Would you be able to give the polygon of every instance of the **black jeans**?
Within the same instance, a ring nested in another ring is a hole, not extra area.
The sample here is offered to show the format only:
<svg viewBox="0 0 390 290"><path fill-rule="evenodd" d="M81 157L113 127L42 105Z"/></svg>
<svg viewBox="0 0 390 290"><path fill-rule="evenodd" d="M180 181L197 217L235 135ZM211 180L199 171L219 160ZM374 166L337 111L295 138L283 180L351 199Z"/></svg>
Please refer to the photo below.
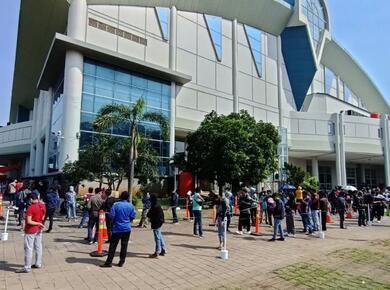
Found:
<svg viewBox="0 0 390 290"><path fill-rule="evenodd" d="M120 259L119 263L124 263L126 258L127 252L128 243L130 235L131 232L125 232L121 233L112 233L110 243L108 255L107 259L105 263L108 264L112 264L113 259L115 254L118 243L121 241Z"/></svg>
<svg viewBox="0 0 390 290"><path fill-rule="evenodd" d="M110 218L109 213L106 213L105 215L106 221L106 225L107 231L108 241L112 240L111 239L112 232L111 234L112 228L112 223Z"/></svg>
<svg viewBox="0 0 390 290"><path fill-rule="evenodd" d="M203 236L202 225L202 211L200 210L193 210L194 220L193 231L194 235L198 235L198 230L199 232L199 236Z"/></svg>
<svg viewBox="0 0 390 290"><path fill-rule="evenodd" d="M340 228L344 228L345 212L345 210L338 210L339 215L340 219Z"/></svg>
<svg viewBox="0 0 390 290"><path fill-rule="evenodd" d="M99 226L99 217L92 214L91 213L89 218L88 225L88 239L90 242L95 241L93 242L97 242L98 238ZM93 229L95 226L95 233L94 237L92 237L93 233Z"/></svg>
<svg viewBox="0 0 390 290"><path fill-rule="evenodd" d="M287 232L288 234L292 234L295 235L295 230L294 217L294 213L292 212L286 214L286 222Z"/></svg>
<svg viewBox="0 0 390 290"><path fill-rule="evenodd" d="M272 228L273 224L273 218L272 213L270 209L267 209L268 221L269 224Z"/></svg>
<svg viewBox="0 0 390 290"><path fill-rule="evenodd" d="M229 228L231 221L231 214L229 213L226 215L227 219L226 229L228 232Z"/></svg>
<svg viewBox="0 0 390 290"><path fill-rule="evenodd" d="M251 222L252 226L255 226L256 220L256 218L257 208L251 208L250 210L251 218Z"/></svg>
<svg viewBox="0 0 390 290"><path fill-rule="evenodd" d="M176 211L176 206L173 206L171 207L172 211L173 223L177 223L178 221L178 219Z"/></svg>
<svg viewBox="0 0 390 290"><path fill-rule="evenodd" d="M327 211L323 211L322 209L321 214L321 219L322 227L322 231L326 231L327 230L326 225Z"/></svg>
<svg viewBox="0 0 390 290"><path fill-rule="evenodd" d="M366 210L364 208L360 208L359 210L358 208L358 225L361 226L366 226Z"/></svg>
<svg viewBox="0 0 390 290"><path fill-rule="evenodd" d="M49 233L52 229L53 225L53 217L55 212L55 208L48 208L43 222L45 225L45 223L48 217L49 219L49 224L48 231Z"/></svg>
<svg viewBox="0 0 390 290"><path fill-rule="evenodd" d="M248 233L250 230L250 226L251 228L250 221L250 213L248 213L240 212L239 219L238 227L238 231L242 231L242 228L245 227Z"/></svg>

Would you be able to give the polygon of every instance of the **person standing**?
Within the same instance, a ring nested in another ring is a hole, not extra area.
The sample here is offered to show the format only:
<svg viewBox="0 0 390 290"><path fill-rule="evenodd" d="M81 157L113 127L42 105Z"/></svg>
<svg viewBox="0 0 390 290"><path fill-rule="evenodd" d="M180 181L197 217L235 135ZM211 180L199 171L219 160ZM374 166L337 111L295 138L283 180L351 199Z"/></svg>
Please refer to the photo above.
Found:
<svg viewBox="0 0 390 290"><path fill-rule="evenodd" d="M274 229L272 238L268 241L275 241L278 233L279 232L280 237L278 240L282 241L286 240L284 238L284 234L282 226L282 222L284 218L285 214L285 207L282 200L280 199L280 195L278 194L274 194L274 205L273 209L274 223Z"/></svg>
<svg viewBox="0 0 390 290"><path fill-rule="evenodd" d="M339 215L340 223L340 228L342 229L346 229L345 225L344 227L345 213L347 208L347 204L345 199L344 197L344 193L345 192L341 191L340 192L337 199L336 205L337 211Z"/></svg>
<svg viewBox="0 0 390 290"><path fill-rule="evenodd" d="M89 217L89 212L88 205L89 201L93 195L93 188L89 186L88 191L84 196L83 199L84 205L83 203L82 216L79 226L79 228L83 228L86 221Z"/></svg>
<svg viewBox="0 0 390 290"><path fill-rule="evenodd" d="M230 192L230 188L227 188L225 193L225 197L224 199L227 207L226 218L227 218L226 231L230 233L229 228L231 222L232 214L233 216L233 211L234 197L231 191Z"/></svg>
<svg viewBox="0 0 390 290"><path fill-rule="evenodd" d="M190 221L193 221L194 220L193 207L193 194L191 190L190 189L187 193L187 203L189 211L190 217Z"/></svg>
<svg viewBox="0 0 390 290"><path fill-rule="evenodd" d="M268 223L272 228L273 224L273 212L272 214L273 207L274 205L272 203L268 202L271 198L273 201L272 197L272 193L271 191L267 191L267 213Z"/></svg>
<svg viewBox="0 0 390 290"><path fill-rule="evenodd" d="M326 231L327 230L326 223L327 212L328 204L328 200L325 192L324 191L320 191L319 194L320 199L319 203L321 219L321 229L322 231Z"/></svg>
<svg viewBox="0 0 390 290"><path fill-rule="evenodd" d="M31 268L42 268L42 230L44 226L42 222L46 213L46 206L39 199L39 195L35 192L30 194L31 201L31 205L27 208L26 215L26 220L24 240L24 267L15 271L18 273L27 273L31 271ZM33 251L35 251L35 263L31 266L32 262Z"/></svg>
<svg viewBox="0 0 390 290"><path fill-rule="evenodd" d="M151 205L150 202L150 196L149 192L145 192L142 200L143 206L142 213L140 221L137 227L139 228L144 227L146 228L148 223L147 216L147 214L149 210Z"/></svg>
<svg viewBox="0 0 390 290"><path fill-rule="evenodd" d="M76 194L73 186L69 186L69 189L67 193L66 191L65 197L67 208L67 216L69 222L70 220L71 219L76 219Z"/></svg>
<svg viewBox="0 0 390 290"><path fill-rule="evenodd" d="M319 198L317 193L313 192L311 196L311 204L310 206L312 223L313 227L313 232L317 232L318 231L320 226L319 221L320 206L319 202Z"/></svg>
<svg viewBox="0 0 390 290"><path fill-rule="evenodd" d="M89 216L88 231L88 235L87 239L90 245L91 244L98 242L97 241L99 229L99 211L104 201L100 187L95 189L95 194L90 200L88 204L88 207L90 212ZM95 226L95 233L94 237L92 237L93 229Z"/></svg>
<svg viewBox="0 0 390 290"><path fill-rule="evenodd" d="M203 237L202 222L202 205L204 201L204 200L200 194L201 191L200 188L196 188L195 191L192 202L192 209L194 218L193 233L194 236L198 236L201 238Z"/></svg>
<svg viewBox="0 0 390 290"><path fill-rule="evenodd" d="M129 192L125 191L121 193L119 201L114 203L112 207L110 212L109 217L112 223L112 232L109 249L108 255L105 263L99 266L102 267L112 267L112 263L116 250L119 241L121 242L120 259L118 265L120 268L124 265L127 253L127 249L130 236L131 232L131 223L134 219L136 217L136 213L133 205L129 201Z"/></svg>
<svg viewBox="0 0 390 290"><path fill-rule="evenodd" d="M286 220L287 234L290 236L295 237L295 231L294 218L294 214L296 207L295 197L293 192L289 192L287 197L287 201L285 206Z"/></svg>
<svg viewBox="0 0 390 290"><path fill-rule="evenodd" d="M237 234L242 235L243 233L243 227L246 228L246 232L247 234L251 234L250 227L251 227L250 220L250 210L252 205L252 201L249 196L249 192L247 188L245 188L241 191L241 195L238 202L239 202L239 218L238 229Z"/></svg>
<svg viewBox="0 0 390 290"><path fill-rule="evenodd" d="M24 219L24 213L27 207L27 188L23 187L16 192L15 197L15 204L18 209L18 222L17 226L22 226Z"/></svg>
<svg viewBox="0 0 390 290"><path fill-rule="evenodd" d="M178 224L179 222L177 215L176 208L177 210L179 200L179 196L176 190L174 190L171 195L170 204L170 205L172 212L173 224Z"/></svg>
<svg viewBox="0 0 390 290"><path fill-rule="evenodd" d="M17 181L16 179L14 180L8 184L8 190L7 188L8 194L8 195L11 205L14 205L15 203L15 196L17 191L16 187Z"/></svg>
<svg viewBox="0 0 390 290"><path fill-rule="evenodd" d="M150 197L151 206L149 212L148 210L147 216L150 221L154 236L155 244L155 252L148 257L151 258L157 258L166 254L166 246L164 238L161 231L162 226L165 221L164 217L164 213L161 206L158 202L157 197L154 193Z"/></svg>
<svg viewBox="0 0 390 290"><path fill-rule="evenodd" d="M53 218L56 210L60 202L59 196L57 192L55 191L53 187L50 187L47 193L44 198L44 203L45 201L47 211L43 222L44 225L46 221L49 217L49 227L47 231L45 232L50 233L53 227Z"/></svg>
<svg viewBox="0 0 390 290"><path fill-rule="evenodd" d="M303 193L303 199L301 203L301 207L300 212L302 220L303 226L303 231L304 233L308 232L308 234L312 234L313 230L313 228L311 220L311 213L310 211L311 199L307 192L305 190Z"/></svg>
<svg viewBox="0 0 390 290"><path fill-rule="evenodd" d="M113 205L117 200L118 199L111 195L111 193L112 193L110 189L107 189L105 192L106 198L102 205L101 210L103 210L105 213L106 219L106 223L108 239L105 243L109 243L111 238L112 230L112 222L110 218L109 219L109 214L111 210Z"/></svg>
<svg viewBox="0 0 390 290"><path fill-rule="evenodd" d="M358 225L361 226L366 226L366 218L365 214L366 212L365 210L367 206L367 205L364 204L363 192L358 192L357 196L356 205L358 212Z"/></svg>
<svg viewBox="0 0 390 290"><path fill-rule="evenodd" d="M216 216L217 220L218 235L219 241L219 245L218 250L222 250L225 244L226 236L225 237L226 232L225 231L225 217L229 214L229 210L228 206L226 202L226 196L221 196L216 200L217 212Z"/></svg>

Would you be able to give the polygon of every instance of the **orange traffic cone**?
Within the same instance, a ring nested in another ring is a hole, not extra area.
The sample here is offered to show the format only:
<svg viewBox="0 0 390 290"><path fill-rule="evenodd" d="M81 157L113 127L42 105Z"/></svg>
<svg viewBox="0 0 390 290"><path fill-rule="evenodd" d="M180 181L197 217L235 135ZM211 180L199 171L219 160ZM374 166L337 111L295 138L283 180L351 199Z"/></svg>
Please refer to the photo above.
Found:
<svg viewBox="0 0 390 290"><path fill-rule="evenodd" d="M208 225L211 226L215 226L216 224L216 207L214 204L212 212L212 223Z"/></svg>
<svg viewBox="0 0 390 290"><path fill-rule="evenodd" d="M106 225L106 220L103 225L103 240L107 240L109 239L108 234L107 226Z"/></svg>
<svg viewBox="0 0 390 290"><path fill-rule="evenodd" d="M256 232L251 234L254 235L259 236L260 234L260 203L258 203L256 211L255 229L255 231Z"/></svg>
<svg viewBox="0 0 390 290"><path fill-rule="evenodd" d="M326 223L331 223L332 221L330 211L330 207L328 207L327 210Z"/></svg>
<svg viewBox="0 0 390 290"><path fill-rule="evenodd" d="M103 231L105 220L105 214L103 210L100 210L99 213L99 219L98 238L98 247L97 251L92 252L91 251L90 256L95 257L102 257L107 255L107 251L103 251Z"/></svg>
<svg viewBox="0 0 390 290"><path fill-rule="evenodd" d="M0 190L0 220L4 219L3 214L3 194Z"/></svg>
<svg viewBox="0 0 390 290"><path fill-rule="evenodd" d="M189 205L188 197L186 200L186 208L185 217L182 219L187 220L191 219L190 218Z"/></svg>

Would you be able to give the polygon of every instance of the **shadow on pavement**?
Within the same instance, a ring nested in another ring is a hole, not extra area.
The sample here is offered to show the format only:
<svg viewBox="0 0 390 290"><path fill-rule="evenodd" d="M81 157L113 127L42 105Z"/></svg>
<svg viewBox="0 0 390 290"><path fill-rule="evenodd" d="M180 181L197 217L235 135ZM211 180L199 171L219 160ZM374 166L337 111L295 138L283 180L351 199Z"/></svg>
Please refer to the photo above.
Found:
<svg viewBox="0 0 390 290"><path fill-rule="evenodd" d="M192 249L196 250L197 249L212 249L214 250L218 247L210 246L195 245L183 244L171 244L171 246L176 247L180 247Z"/></svg>
<svg viewBox="0 0 390 290"><path fill-rule="evenodd" d="M54 242L71 243L75 243L88 244L83 238L79 239L81 238L75 239L59 238L54 238L53 240Z"/></svg>
<svg viewBox="0 0 390 290"><path fill-rule="evenodd" d="M126 256L126 257L139 258L149 258L149 253L140 253L128 252ZM72 251L66 251L69 253L74 253L78 254L89 255L90 253L90 252ZM115 257L119 257L119 251L116 251L115 256ZM96 249L91 249L91 252L95 250ZM73 257L75 258L73 259L79 259L77 258ZM85 259L83 258L82 258L80 259Z"/></svg>
<svg viewBox="0 0 390 290"><path fill-rule="evenodd" d="M0 261L0 269L3 271L14 272L18 269L22 268L24 266L21 264L9 264L8 262L4 261Z"/></svg>
<svg viewBox="0 0 390 290"><path fill-rule="evenodd" d="M67 257L65 260L67 263L74 264L78 263L85 264L99 265L102 264L102 261L98 259L94 258L83 258L71 257Z"/></svg>
<svg viewBox="0 0 390 290"><path fill-rule="evenodd" d="M189 237L193 237L193 235L191 234L182 233L172 232L163 232L163 235L170 236L178 236Z"/></svg>

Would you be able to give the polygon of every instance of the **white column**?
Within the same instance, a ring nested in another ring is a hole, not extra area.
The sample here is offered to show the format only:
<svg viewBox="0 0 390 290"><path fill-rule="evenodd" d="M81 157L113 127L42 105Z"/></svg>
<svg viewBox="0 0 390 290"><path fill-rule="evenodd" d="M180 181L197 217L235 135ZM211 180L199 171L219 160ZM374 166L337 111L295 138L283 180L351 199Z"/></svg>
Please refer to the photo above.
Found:
<svg viewBox="0 0 390 290"><path fill-rule="evenodd" d="M87 4L86 0L71 0L68 14L67 35L75 39L85 41L86 32L87 16Z"/></svg>
<svg viewBox="0 0 390 290"><path fill-rule="evenodd" d="M43 173L43 159L44 149L43 144L40 139L39 137L36 142L36 146L35 161L35 166L34 175L37 176L41 176Z"/></svg>
<svg viewBox="0 0 390 290"><path fill-rule="evenodd" d="M385 179L386 185L386 186L390 186L390 143L389 136L390 138L389 127L389 123L387 114L382 114L381 117L381 121L382 135L382 140L384 156Z"/></svg>
<svg viewBox="0 0 390 290"><path fill-rule="evenodd" d="M44 150L43 169L43 173L44 175L48 174L48 162L49 148L49 144L51 132L51 123L52 93L52 88L50 88L48 92L45 95L45 110L44 108L45 114L45 126L46 124L45 131L45 139Z"/></svg>
<svg viewBox="0 0 390 290"><path fill-rule="evenodd" d="M336 164L336 180L337 186L340 186L342 182L341 173L341 169L340 150L340 119L338 114L336 113L337 114L333 114L333 118L331 118L335 120L335 144Z"/></svg>
<svg viewBox="0 0 390 290"><path fill-rule="evenodd" d="M233 98L233 112L238 114L239 110L239 105L238 86L238 79L237 75L238 67L238 62L237 58L238 54L238 38L237 19L234 19L232 23L232 71L233 91L232 90Z"/></svg>
<svg viewBox="0 0 390 290"><path fill-rule="evenodd" d="M344 117L343 113L340 113L340 120L339 124L340 128L339 130L340 136L340 162L341 168L340 166L341 172L341 185L347 185L347 179L346 164L347 162L345 158L345 153L344 134Z"/></svg>
<svg viewBox="0 0 390 290"><path fill-rule="evenodd" d="M316 177L318 182L319 180L319 173L318 160L317 158L313 158L311 161L312 167L312 176Z"/></svg>
<svg viewBox="0 0 390 290"><path fill-rule="evenodd" d="M176 48L177 42L176 37L177 23L177 10L175 6L171 7L170 22L169 45L169 68L172 70L176 70ZM171 82L171 103L170 110L171 108L170 121L170 148L169 153L171 158L175 153L175 130L176 108L176 86L175 82Z"/></svg>
<svg viewBox="0 0 390 290"><path fill-rule="evenodd" d="M277 67L278 65L277 72L278 92L278 96L279 116L279 127L283 127L283 110L282 93L283 91L282 64L281 44L281 40L279 35L277 38Z"/></svg>
<svg viewBox="0 0 390 290"><path fill-rule="evenodd" d="M34 176L35 174L35 168L36 152L36 148L34 140L31 145L30 152L29 172L29 176Z"/></svg>

